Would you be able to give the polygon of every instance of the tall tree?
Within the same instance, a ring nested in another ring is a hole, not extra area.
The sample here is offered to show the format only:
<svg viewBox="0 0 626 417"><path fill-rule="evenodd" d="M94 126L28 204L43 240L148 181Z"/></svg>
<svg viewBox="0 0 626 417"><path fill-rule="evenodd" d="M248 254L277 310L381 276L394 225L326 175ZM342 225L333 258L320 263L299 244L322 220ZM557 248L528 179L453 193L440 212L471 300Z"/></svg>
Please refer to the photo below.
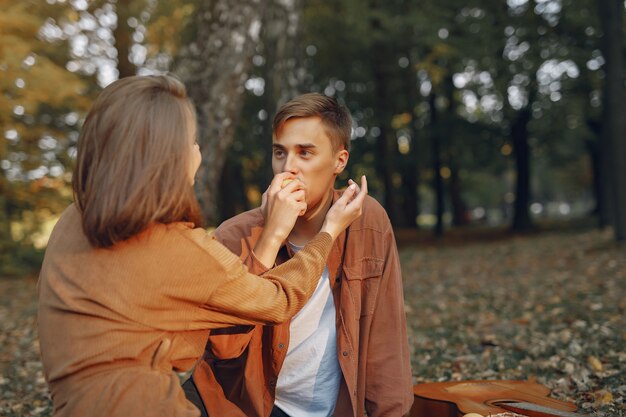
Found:
<svg viewBox="0 0 626 417"><path fill-rule="evenodd" d="M435 210L436 217L435 234L438 238L444 234L444 225L443 216L445 211L444 198L444 185L441 173L442 169L441 146L442 136L441 131L441 127L439 119L439 112L437 108L437 95L433 88L429 97L429 102L431 118L431 144L433 163L433 187L435 191L435 197L436 201Z"/></svg>
<svg viewBox="0 0 626 417"><path fill-rule="evenodd" d="M529 98L529 104L517 111L511 124L510 128L516 167L516 178L514 208L514 216L512 226L513 231L529 231L532 227L529 209L531 194L530 182L531 178L530 163L531 165L531 149L529 143L529 132L528 125L532 118L531 108L532 102Z"/></svg>
<svg viewBox="0 0 626 417"><path fill-rule="evenodd" d="M265 84L263 93L265 117L263 124L263 147L265 151L265 165L263 180L268 183L271 178L271 157L270 146L272 138L272 121L278 107L302 91L302 67L302 49L299 44L302 28L301 23L302 1L298 0L286 1L272 0L265 3L271 3L270 7L264 7L263 24L261 36L263 62L261 74Z"/></svg>
<svg viewBox="0 0 626 417"><path fill-rule="evenodd" d="M226 157L226 153L233 140L234 134L244 99L244 84L248 77L252 59L259 40L259 35L262 24L262 2L251 0L241 0L236 8L227 0L200 0L197 6L194 18L195 35L192 41L182 50L175 70L185 82L190 96L194 102L197 110L199 131L198 136L202 153L202 164L197 177L196 188L205 219L208 224L214 224L218 217L216 200L218 193L219 180Z"/></svg>
<svg viewBox="0 0 626 417"><path fill-rule="evenodd" d="M137 69L130 59L131 47L133 42L132 35L134 31L129 25L128 21L134 15L131 11L132 4L132 0L117 0L115 4L115 10L117 17L117 22L113 32L114 41L117 52L117 68L119 78L135 75Z"/></svg>
<svg viewBox="0 0 626 417"><path fill-rule="evenodd" d="M496 28L500 33L500 45L496 50L498 63L494 66L495 83L502 98L507 129L511 137L516 176L513 220L511 228L515 231L527 231L532 228L532 224L529 209L531 197L531 160L532 150L529 142L530 136L529 125L533 119L532 109L538 94L537 73L544 59L548 58L550 50L549 38L545 33L540 33L539 28L545 24L530 2L514 5L504 4L494 10L492 20Z"/></svg>
<svg viewBox="0 0 626 417"><path fill-rule="evenodd" d="M260 36L260 41L253 59L253 64L247 84L245 101L232 145L229 150L221 178L219 205L219 219L226 219L259 204L262 190L269 184L273 175L271 146L272 136L272 121L278 107L301 92L303 75L302 58L304 51L300 46L302 31L301 19L302 5L301 0L268 0L263 11L263 23ZM230 187L226 184L240 184L238 188Z"/></svg>
<svg viewBox="0 0 626 417"><path fill-rule="evenodd" d="M380 0L370 0L370 13L368 17L372 38L370 55L375 55L376 59L370 60L372 79L374 86L374 112L379 121L380 134L377 139L376 149L377 153L376 163L378 173L382 176L384 203L392 223L396 223L398 218L394 183L393 179L395 168L394 160L398 149L394 144L395 140L395 132L391 125L395 107L392 98L394 91L390 85L393 79L391 68L395 60L394 49L388 44L389 22L385 23L384 6Z"/></svg>
<svg viewBox="0 0 626 417"><path fill-rule="evenodd" d="M602 133L601 132L603 158L610 170L606 180L610 181L609 189L612 195L612 217L616 239L620 241L626 240L626 163L626 120L624 116L626 112L626 106L624 94L624 58L623 25L624 3L620 0L600 0L598 3L600 20L603 33L601 43L603 55L605 59L605 76L603 94Z"/></svg>
<svg viewBox="0 0 626 417"><path fill-rule="evenodd" d="M600 95L602 79L599 73L600 65L596 65L596 59L602 56L595 56L599 48L600 34L598 19L598 8L594 1L586 0L567 0L563 4L558 27L560 44L567 48L568 56L576 66L580 73L569 89L570 96L565 101L568 105L567 113L571 115L577 114L576 129L584 138L584 148L587 153L592 177L590 184L592 188L595 201L595 206L591 214L597 216L600 227L605 227L611 224L609 211L605 201L606 190L603 175L608 175L608 166L606 174L601 159L602 146L601 133L602 126L601 115L601 102L592 98Z"/></svg>

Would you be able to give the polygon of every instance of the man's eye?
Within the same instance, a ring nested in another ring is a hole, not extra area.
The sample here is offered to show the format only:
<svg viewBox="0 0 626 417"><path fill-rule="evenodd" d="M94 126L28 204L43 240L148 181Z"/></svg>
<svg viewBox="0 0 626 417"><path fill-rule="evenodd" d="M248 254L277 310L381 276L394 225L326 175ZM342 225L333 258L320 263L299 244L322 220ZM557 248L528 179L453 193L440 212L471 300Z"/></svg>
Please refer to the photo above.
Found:
<svg viewBox="0 0 626 417"><path fill-rule="evenodd" d="M274 152L274 156L277 158L280 158L284 156L284 152L279 150L275 150Z"/></svg>
<svg viewBox="0 0 626 417"><path fill-rule="evenodd" d="M301 152L300 150L300 155L306 157L310 156L310 152L306 150L302 150Z"/></svg>

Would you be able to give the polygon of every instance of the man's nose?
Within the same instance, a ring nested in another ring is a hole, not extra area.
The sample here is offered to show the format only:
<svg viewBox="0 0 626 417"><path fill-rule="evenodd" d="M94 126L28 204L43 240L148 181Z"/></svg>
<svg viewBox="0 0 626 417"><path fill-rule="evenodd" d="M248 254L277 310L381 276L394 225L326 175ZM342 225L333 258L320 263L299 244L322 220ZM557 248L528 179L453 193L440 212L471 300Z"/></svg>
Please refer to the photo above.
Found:
<svg viewBox="0 0 626 417"><path fill-rule="evenodd" d="M289 172L295 175L297 175L299 171L297 164L297 160L295 155L288 155L285 161L285 163L283 167L283 172Z"/></svg>

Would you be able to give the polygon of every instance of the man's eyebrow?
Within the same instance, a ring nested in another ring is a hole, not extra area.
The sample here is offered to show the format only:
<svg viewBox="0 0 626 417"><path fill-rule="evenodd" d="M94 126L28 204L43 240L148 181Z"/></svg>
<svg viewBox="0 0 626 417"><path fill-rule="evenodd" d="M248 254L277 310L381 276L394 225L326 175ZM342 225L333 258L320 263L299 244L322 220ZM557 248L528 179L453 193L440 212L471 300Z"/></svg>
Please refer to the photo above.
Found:
<svg viewBox="0 0 626 417"><path fill-rule="evenodd" d="M302 149L310 149L318 147L314 144L310 143L303 143L301 144L297 144L296 146Z"/></svg>
<svg viewBox="0 0 626 417"><path fill-rule="evenodd" d="M311 143L303 143L299 144L296 144L295 146L301 149L312 149L317 147L315 144ZM272 146L275 149L286 149L285 146L281 145L282 144L273 143Z"/></svg>

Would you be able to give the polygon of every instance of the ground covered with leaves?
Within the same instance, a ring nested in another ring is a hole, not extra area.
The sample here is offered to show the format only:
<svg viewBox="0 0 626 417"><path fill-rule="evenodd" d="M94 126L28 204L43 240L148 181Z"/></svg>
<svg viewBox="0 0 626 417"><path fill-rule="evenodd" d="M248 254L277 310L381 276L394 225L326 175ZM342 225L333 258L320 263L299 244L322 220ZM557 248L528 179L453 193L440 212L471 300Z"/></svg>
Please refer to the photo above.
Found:
<svg viewBox="0 0 626 417"><path fill-rule="evenodd" d="M610 234L596 231L578 231L540 234L459 244L462 240L401 250L412 354L413 373L417 382L481 379L533 379L553 389L553 398L575 402L582 411L597 417L626 416L626 320L626 246L612 243Z"/></svg>
<svg viewBox="0 0 626 417"><path fill-rule="evenodd" d="M533 379L551 388L554 398L575 402L581 410L595 417L626 416L626 321L626 246L614 244L608 232L582 230L566 232L561 231L514 237L503 235L477 236L471 233L456 235L438 242L427 241L419 236L398 234L405 282L405 296L415 382L485 379ZM51 416L51 405L39 358L36 323L36 277L18 279L0 279L0 416Z"/></svg>

